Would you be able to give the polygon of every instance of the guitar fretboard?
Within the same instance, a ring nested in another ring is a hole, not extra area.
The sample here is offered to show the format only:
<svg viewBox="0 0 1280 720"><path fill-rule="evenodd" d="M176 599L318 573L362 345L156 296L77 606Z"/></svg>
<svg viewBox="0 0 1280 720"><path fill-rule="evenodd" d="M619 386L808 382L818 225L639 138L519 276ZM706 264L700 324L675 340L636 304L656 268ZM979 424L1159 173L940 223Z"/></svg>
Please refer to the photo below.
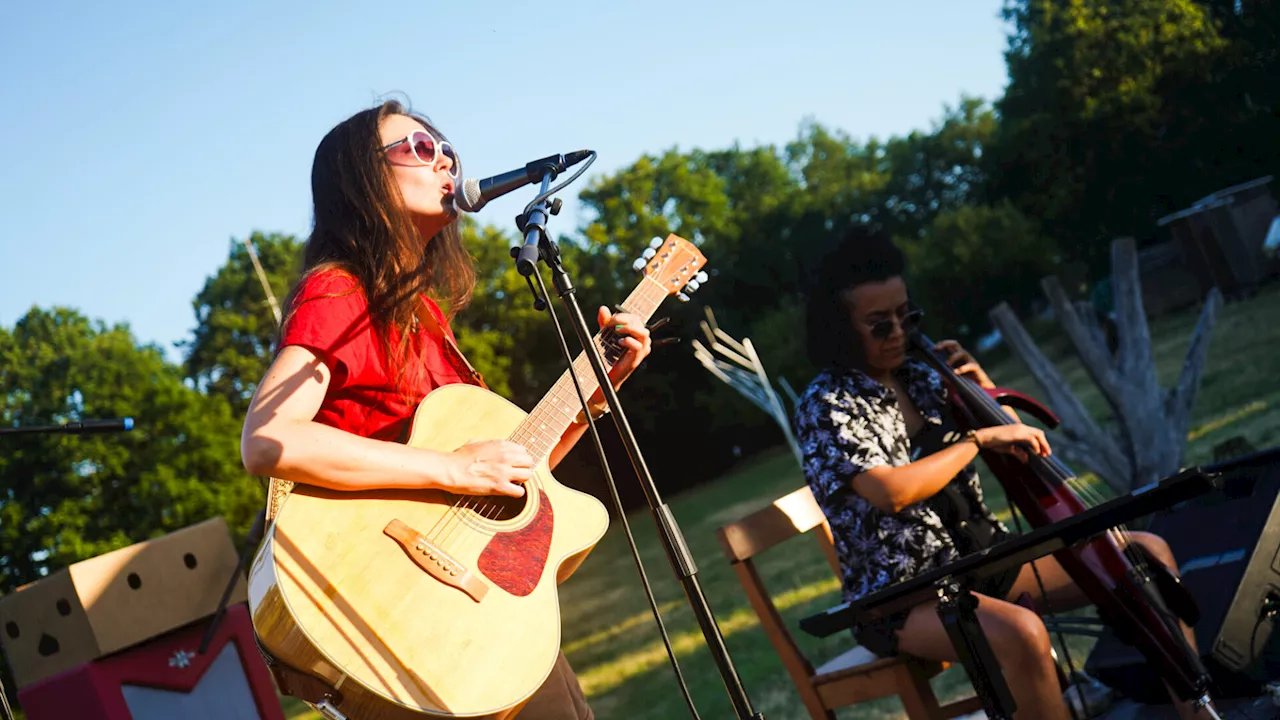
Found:
<svg viewBox="0 0 1280 720"><path fill-rule="evenodd" d="M537 462L547 457L580 411L581 407L570 372L566 370L549 391L530 413L509 439L524 446ZM662 285L646 276L622 304L623 309L647 322L668 294ZM610 326L595 335L591 340L599 351L607 369L612 369L626 351L620 344L621 336ZM579 354L572 364L572 371L577 378L588 401L600 386L585 352Z"/></svg>

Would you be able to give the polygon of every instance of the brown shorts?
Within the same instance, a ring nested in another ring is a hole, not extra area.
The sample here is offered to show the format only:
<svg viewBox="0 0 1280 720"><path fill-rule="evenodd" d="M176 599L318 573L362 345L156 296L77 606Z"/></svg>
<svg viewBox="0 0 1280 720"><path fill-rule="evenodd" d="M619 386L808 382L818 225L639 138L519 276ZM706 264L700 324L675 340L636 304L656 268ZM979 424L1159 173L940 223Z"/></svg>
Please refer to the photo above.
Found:
<svg viewBox="0 0 1280 720"><path fill-rule="evenodd" d="M588 705L576 676L561 651L548 678L516 716L516 720L594 720L594 714Z"/></svg>

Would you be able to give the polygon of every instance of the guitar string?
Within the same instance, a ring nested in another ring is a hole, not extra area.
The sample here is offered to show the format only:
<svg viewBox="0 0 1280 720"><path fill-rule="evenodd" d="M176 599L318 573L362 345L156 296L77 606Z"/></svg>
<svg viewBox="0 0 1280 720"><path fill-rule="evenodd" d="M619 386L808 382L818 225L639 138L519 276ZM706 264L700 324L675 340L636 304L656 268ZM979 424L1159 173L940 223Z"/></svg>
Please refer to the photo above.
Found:
<svg viewBox="0 0 1280 720"><path fill-rule="evenodd" d="M526 446L539 461L551 451L559 441L559 437L553 437L545 423L534 427L532 423L535 418L545 413L545 408L535 410L508 439ZM620 359L624 349L617 343L620 336L614 328L608 328L592 338L610 368ZM562 422L572 420L572 407L561 394L567 393L566 380L571 380L567 374L561 376L548 395ZM475 505L468 504L464 509L475 512L488 521L501 514L503 506L490 501L487 496L469 496L475 499ZM574 363L573 370L581 383L587 384L588 380L583 365L590 366L583 353ZM459 519L439 542L452 545L455 532L466 525L463 514L459 512ZM536 474L524 484L540 491L541 485ZM481 542L486 542L490 534L482 531L479 535ZM564 408L557 407L553 401L557 399L565 403ZM527 490L525 498L530 497ZM455 550L461 550L461 544ZM589 379L594 379L593 372Z"/></svg>
<svg viewBox="0 0 1280 720"><path fill-rule="evenodd" d="M433 542L442 549L451 542L457 531L466 525L466 511L474 512L487 520L491 520L501 514L502 506L493 503L484 496L467 495L454 502L449 511L443 514L432 530ZM551 451L559 440L540 433L530 424L530 419L543 413L536 407L535 412L528 417L508 439L528 446L535 443L546 444L546 448L535 446L535 457L540 458ZM618 343L619 333L611 326L593 338L611 368L621 356L623 350ZM548 397L565 400L558 394L564 391L565 380L570 380L566 372L554 385ZM586 356L582 353L572 366L574 373L581 373ZM540 490L541 486L536 473L525 484ZM662 288L656 284L642 285L637 294L642 296L654 287ZM553 404L561 418L565 419L565 412ZM579 374L579 382L585 382L586 378ZM444 528L436 528L444 520ZM590 378L595 379L593 371Z"/></svg>
<svg viewBox="0 0 1280 720"><path fill-rule="evenodd" d="M466 496L464 500L456 501L445 515L445 527L435 533L437 545L442 547L450 543L457 530L465 526L466 511L476 512L486 519L492 519L501 513L502 506L487 501L481 496ZM633 300L644 301L645 306L653 309L641 314L647 318L668 293L661 284L649 278L652 282L640 285L624 304L624 310L636 304ZM620 334L613 328L607 328L592 339L612 367L624 352L617 341ZM550 452L558 442L559 438L541 437L534 431L527 417L510 439L524 443L538 439L547 442L547 448L534 453L536 458ZM572 370L578 374L579 383L588 383L587 377L594 378L594 372L589 377L584 374L590 367L583 353L573 363ZM568 392L565 381L571 379L566 373L558 380L550 394L564 402L566 409L574 407L559 394ZM536 490L541 487L535 474L526 485L531 484ZM490 533L480 533L481 537L487 541ZM562 412L562 421L573 419ZM522 440L519 436L523 429L525 436ZM575 391L572 396L577 400L577 395Z"/></svg>

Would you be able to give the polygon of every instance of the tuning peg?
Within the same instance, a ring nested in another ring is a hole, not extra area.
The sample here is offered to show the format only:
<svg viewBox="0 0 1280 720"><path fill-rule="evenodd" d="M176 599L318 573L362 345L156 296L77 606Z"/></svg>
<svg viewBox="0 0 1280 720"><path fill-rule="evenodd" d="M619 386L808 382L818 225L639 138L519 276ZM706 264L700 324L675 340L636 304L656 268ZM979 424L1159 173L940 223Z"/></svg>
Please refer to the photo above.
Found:
<svg viewBox="0 0 1280 720"><path fill-rule="evenodd" d="M647 266L647 261L643 258L637 258L632 265L632 269L637 272L641 271Z"/></svg>
<svg viewBox="0 0 1280 720"><path fill-rule="evenodd" d="M701 284L696 280L691 280L685 285L685 290L689 293L693 293L697 291Z"/></svg>
<svg viewBox="0 0 1280 720"><path fill-rule="evenodd" d="M661 238L656 236L649 242L649 247L655 249L659 248L663 244L664 240Z"/></svg>
<svg viewBox="0 0 1280 720"><path fill-rule="evenodd" d="M676 296L680 302L690 302L690 297L683 292L676 293Z"/></svg>
<svg viewBox="0 0 1280 720"><path fill-rule="evenodd" d="M653 248L648 248L642 253L642 257L646 259L650 259L655 256L657 251Z"/></svg>
<svg viewBox="0 0 1280 720"><path fill-rule="evenodd" d="M704 271L700 271L695 274L695 279L698 283L702 284L707 282L709 278L708 274Z"/></svg>

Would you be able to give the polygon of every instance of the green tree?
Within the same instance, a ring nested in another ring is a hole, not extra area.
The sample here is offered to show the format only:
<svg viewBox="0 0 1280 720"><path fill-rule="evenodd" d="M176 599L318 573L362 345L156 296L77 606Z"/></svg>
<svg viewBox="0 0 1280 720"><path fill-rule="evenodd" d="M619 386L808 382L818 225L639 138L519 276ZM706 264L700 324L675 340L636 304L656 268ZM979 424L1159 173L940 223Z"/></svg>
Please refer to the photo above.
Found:
<svg viewBox="0 0 1280 720"><path fill-rule="evenodd" d="M1053 243L1043 236L1036 222L1005 201L992 206L964 206L939 214L918 241L901 243L908 258L908 272L914 301L926 310L927 324L938 332L969 343L989 330L988 311L1002 301L1007 301L1015 308L1026 309L1038 298L1040 278L1052 273L1058 258Z"/></svg>
<svg viewBox="0 0 1280 720"><path fill-rule="evenodd" d="M0 412L6 425L37 425L96 418L133 417L136 424L132 432L83 435L23 435L6 438L0 466L0 592L8 592L57 568L221 515L240 533L246 531L261 500L261 489L242 471L238 445L239 425L223 397L203 395L184 382L179 368L167 363L158 347L137 345L126 326L105 327L67 309L32 310L9 330L0 328Z"/></svg>
<svg viewBox="0 0 1280 720"><path fill-rule="evenodd" d="M197 324L191 339L183 343L186 354L185 371L201 391L224 398L235 415L243 417L258 382L272 361L277 327L276 319L244 241L231 240L227 262L209 278L192 302ZM276 300L282 304L297 276L301 261L302 243L291 235L253 233L247 240L253 245Z"/></svg>
<svg viewBox="0 0 1280 720"><path fill-rule="evenodd" d="M981 98L963 96L955 107L945 106L942 119L928 132L914 131L901 138L891 138L886 145L884 154L887 182L881 193L883 200L882 219L892 232L918 236L940 213L982 201L985 188L984 154L993 142L997 128L997 118L992 108Z"/></svg>
<svg viewBox="0 0 1280 720"><path fill-rule="evenodd" d="M997 106L1001 123L994 151L990 155L991 198L1008 198L1027 215L1041 219L1069 258L1087 261L1098 272L1106 268L1108 246L1115 235L1147 236L1155 231L1155 217L1214 189L1195 169L1197 163L1211 164L1225 159L1204 156L1194 139L1208 131L1203 119L1218 110L1182 102L1177 89L1213 83L1213 68L1227 46L1203 5L1191 0L1009 0L1003 13L1013 27L1006 56L1011 82Z"/></svg>

